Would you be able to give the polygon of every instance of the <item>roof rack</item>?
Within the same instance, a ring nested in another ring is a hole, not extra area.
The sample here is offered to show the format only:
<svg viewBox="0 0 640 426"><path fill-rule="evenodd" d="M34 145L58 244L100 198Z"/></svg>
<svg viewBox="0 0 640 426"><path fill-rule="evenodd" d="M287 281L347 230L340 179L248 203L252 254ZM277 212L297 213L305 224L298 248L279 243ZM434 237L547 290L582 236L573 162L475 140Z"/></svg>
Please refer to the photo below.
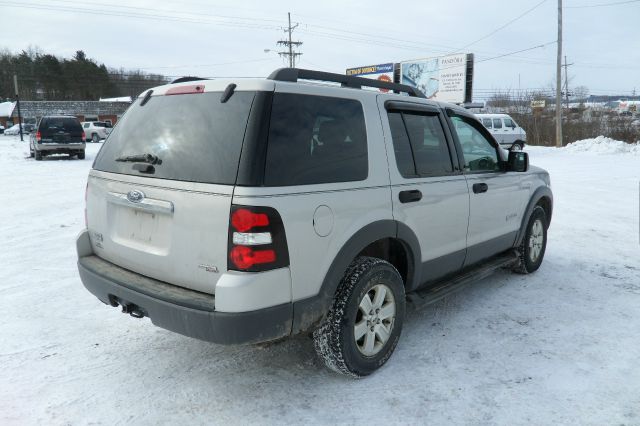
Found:
<svg viewBox="0 0 640 426"><path fill-rule="evenodd" d="M408 94L413 97L426 98L424 94L418 89L407 85L387 82L371 79L321 71L293 68L281 68L276 70L267 77L267 79L279 81L296 82L300 79L341 83L342 87L361 89L363 86L389 90Z"/></svg>

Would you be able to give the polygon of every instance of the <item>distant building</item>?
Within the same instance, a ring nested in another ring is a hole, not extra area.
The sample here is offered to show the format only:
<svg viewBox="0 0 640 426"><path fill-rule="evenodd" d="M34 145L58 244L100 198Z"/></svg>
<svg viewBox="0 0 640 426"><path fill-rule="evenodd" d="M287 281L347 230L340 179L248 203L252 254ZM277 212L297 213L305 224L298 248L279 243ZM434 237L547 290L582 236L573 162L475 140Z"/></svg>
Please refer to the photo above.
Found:
<svg viewBox="0 0 640 426"><path fill-rule="evenodd" d="M0 125L5 127L5 129L9 127L7 122L10 122L12 126L11 119L15 105L15 102L4 102L0 104Z"/></svg>
<svg viewBox="0 0 640 426"><path fill-rule="evenodd" d="M35 123L42 117L46 115L68 115L77 117L81 121L105 121L115 125L130 105L131 101L111 101L106 100L102 101L21 101L20 106L22 119L24 123ZM8 102L0 104L0 124L7 127L7 124L14 124L18 122L18 112L15 103ZM7 106L3 107L7 104L11 104L11 107ZM9 114L3 117L3 113Z"/></svg>

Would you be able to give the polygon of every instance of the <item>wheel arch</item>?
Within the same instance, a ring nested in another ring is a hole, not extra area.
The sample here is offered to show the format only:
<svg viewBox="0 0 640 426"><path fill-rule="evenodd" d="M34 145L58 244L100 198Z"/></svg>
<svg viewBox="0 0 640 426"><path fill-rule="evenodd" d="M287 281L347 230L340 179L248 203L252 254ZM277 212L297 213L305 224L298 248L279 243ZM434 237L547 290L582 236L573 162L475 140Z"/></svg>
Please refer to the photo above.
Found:
<svg viewBox="0 0 640 426"><path fill-rule="evenodd" d="M337 253L323 280L319 293L315 296L294 302L293 311L293 334L312 329L318 323L322 320L330 308L339 284L348 267L355 258L362 255L377 257L383 256L384 260L390 261L399 271L404 280L405 288L410 289L415 288L420 279L420 263L421 255L418 239L408 226L393 220L382 220L366 225L351 236ZM402 254L391 253L391 250L402 248Z"/></svg>
<svg viewBox="0 0 640 426"><path fill-rule="evenodd" d="M539 205L544 209L547 216L547 228L551 221L553 206L553 195L550 188L546 186L542 186L536 189L530 199L525 210L525 214L523 215L521 224L514 247L518 247L522 243L528 222L535 207Z"/></svg>

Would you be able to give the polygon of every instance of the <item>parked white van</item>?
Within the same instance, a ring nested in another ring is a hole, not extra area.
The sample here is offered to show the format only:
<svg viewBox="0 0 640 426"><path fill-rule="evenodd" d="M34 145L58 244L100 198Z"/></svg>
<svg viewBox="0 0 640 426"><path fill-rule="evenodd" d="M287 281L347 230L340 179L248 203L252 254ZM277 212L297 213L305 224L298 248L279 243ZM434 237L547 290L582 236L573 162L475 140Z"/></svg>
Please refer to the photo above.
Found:
<svg viewBox="0 0 640 426"><path fill-rule="evenodd" d="M518 125L508 114L475 114L485 127L489 130L501 147L516 151L522 150L526 141L526 131Z"/></svg>

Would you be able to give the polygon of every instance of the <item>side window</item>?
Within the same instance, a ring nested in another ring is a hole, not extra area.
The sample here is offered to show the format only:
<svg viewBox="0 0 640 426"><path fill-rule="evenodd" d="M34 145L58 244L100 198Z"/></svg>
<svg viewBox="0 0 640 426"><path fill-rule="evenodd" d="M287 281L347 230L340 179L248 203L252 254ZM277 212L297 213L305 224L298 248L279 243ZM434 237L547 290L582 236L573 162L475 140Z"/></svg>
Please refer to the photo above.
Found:
<svg viewBox="0 0 640 426"><path fill-rule="evenodd" d="M486 128L491 129L492 127L492 120L489 118L483 118L482 121L483 124Z"/></svg>
<svg viewBox="0 0 640 426"><path fill-rule="evenodd" d="M502 119L493 119L493 127L496 129L501 129L502 127Z"/></svg>
<svg viewBox="0 0 640 426"><path fill-rule="evenodd" d="M366 180L368 173L367 140L363 109L359 101L347 99L283 93L276 93L273 100L268 140L264 182L266 186L288 186Z"/></svg>
<svg viewBox="0 0 640 426"><path fill-rule="evenodd" d="M390 112L388 115L397 166L401 176L407 178L418 177L409 138L400 112Z"/></svg>
<svg viewBox="0 0 640 426"><path fill-rule="evenodd" d="M89 123L85 123L84 126L84 128L89 128L90 126L90 124Z"/></svg>
<svg viewBox="0 0 640 426"><path fill-rule="evenodd" d="M413 152L417 173L422 176L427 175L438 175L451 173L453 169L445 135L438 116L434 114L430 115L421 115L410 113L403 113L403 117Z"/></svg>
<svg viewBox="0 0 640 426"><path fill-rule="evenodd" d="M515 128L516 126L513 120L509 118L505 118L504 121L504 123L505 127L510 128Z"/></svg>
<svg viewBox="0 0 640 426"><path fill-rule="evenodd" d="M390 124L396 160L399 172L404 178L411 178L423 176L443 175L452 172L453 168L446 139L438 116L434 114L423 114L404 112L390 112L388 115Z"/></svg>
<svg viewBox="0 0 640 426"><path fill-rule="evenodd" d="M465 170L473 172L488 172L499 171L499 166L497 150L494 146L481 130L480 123L475 122L473 119L461 116L453 115L451 119L454 125L462 150L465 162Z"/></svg>

